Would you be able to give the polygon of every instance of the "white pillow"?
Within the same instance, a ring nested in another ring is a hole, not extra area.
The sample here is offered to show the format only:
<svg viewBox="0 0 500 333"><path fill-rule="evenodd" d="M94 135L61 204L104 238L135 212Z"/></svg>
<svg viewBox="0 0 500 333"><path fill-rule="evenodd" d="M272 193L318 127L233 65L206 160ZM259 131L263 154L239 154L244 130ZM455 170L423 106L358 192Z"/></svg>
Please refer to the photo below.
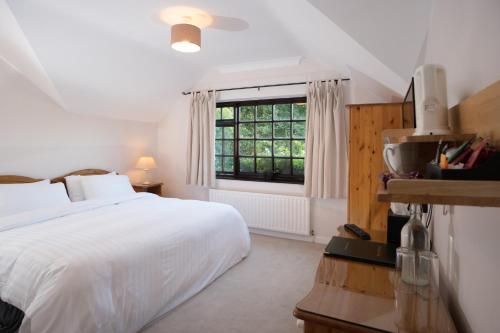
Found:
<svg viewBox="0 0 500 333"><path fill-rule="evenodd" d="M113 197L127 195L135 193L128 176L124 175L119 175L112 177L82 177L81 182L86 199L108 198Z"/></svg>
<svg viewBox="0 0 500 333"><path fill-rule="evenodd" d="M32 183L33 186L28 186L25 184L7 184L7 186L0 186L0 217L2 217L32 210L50 207L54 207L70 203L65 187L62 183L52 184L47 184L35 185Z"/></svg>
<svg viewBox="0 0 500 333"><path fill-rule="evenodd" d="M65 177L66 185L68 191L69 197L73 202L80 201L82 201L86 199L84 193L81 183L82 176L86 178L91 177L103 177L112 175L116 175L116 171L113 171L109 173L104 175L83 176L77 175L71 176L67 176Z"/></svg>

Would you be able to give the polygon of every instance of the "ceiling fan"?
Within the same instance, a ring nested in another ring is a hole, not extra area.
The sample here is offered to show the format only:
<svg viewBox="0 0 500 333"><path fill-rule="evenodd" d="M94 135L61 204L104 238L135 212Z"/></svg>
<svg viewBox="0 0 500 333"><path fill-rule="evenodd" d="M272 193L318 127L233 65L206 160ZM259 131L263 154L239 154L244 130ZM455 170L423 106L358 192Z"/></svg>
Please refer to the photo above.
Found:
<svg viewBox="0 0 500 333"><path fill-rule="evenodd" d="M201 47L201 30L206 28L230 31L241 31L250 27L246 21L238 18L212 15L198 8L182 6L174 6L162 9L156 17L161 23L165 23L171 26L171 45L174 50L190 53L200 51Z"/></svg>

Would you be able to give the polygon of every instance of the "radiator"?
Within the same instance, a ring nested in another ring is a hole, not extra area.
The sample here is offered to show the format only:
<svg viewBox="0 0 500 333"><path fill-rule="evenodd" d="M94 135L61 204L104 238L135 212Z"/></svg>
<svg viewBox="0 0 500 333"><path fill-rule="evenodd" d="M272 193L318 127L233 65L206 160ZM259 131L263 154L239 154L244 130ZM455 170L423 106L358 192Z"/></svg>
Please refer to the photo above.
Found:
<svg viewBox="0 0 500 333"><path fill-rule="evenodd" d="M228 204L236 208L246 221L248 227L287 233L303 235L310 235L310 203L308 198L292 196L257 193L211 189L209 192L209 200L213 202L218 202Z"/></svg>

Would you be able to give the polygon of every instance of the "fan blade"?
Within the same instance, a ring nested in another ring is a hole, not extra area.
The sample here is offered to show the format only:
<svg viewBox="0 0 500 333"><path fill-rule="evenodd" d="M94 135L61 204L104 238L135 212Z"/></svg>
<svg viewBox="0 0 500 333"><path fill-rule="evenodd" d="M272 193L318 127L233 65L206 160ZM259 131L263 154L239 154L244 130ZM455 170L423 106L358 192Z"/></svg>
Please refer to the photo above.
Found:
<svg viewBox="0 0 500 333"><path fill-rule="evenodd" d="M242 31L248 29L249 25L247 21L240 19L232 17L218 16L213 15L212 17L213 19L212 23L208 26L208 28L219 29L217 30L234 31Z"/></svg>

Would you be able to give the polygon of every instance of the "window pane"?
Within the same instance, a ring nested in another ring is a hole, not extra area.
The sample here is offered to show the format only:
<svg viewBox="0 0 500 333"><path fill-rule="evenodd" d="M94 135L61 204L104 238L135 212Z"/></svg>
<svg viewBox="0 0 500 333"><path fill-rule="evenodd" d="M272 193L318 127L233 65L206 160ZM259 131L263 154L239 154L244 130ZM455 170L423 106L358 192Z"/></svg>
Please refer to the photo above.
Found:
<svg viewBox="0 0 500 333"><path fill-rule="evenodd" d="M254 172L254 159L252 158L241 158L239 159L240 163L240 172Z"/></svg>
<svg viewBox="0 0 500 333"><path fill-rule="evenodd" d="M278 123L274 123L274 137L277 138L290 138L290 122L276 122Z"/></svg>
<svg viewBox="0 0 500 333"><path fill-rule="evenodd" d="M305 122L294 122L292 125L293 138L305 138Z"/></svg>
<svg viewBox="0 0 500 333"><path fill-rule="evenodd" d="M233 155L234 153L234 141L232 140L224 140L223 143L223 154L226 155Z"/></svg>
<svg viewBox="0 0 500 333"><path fill-rule="evenodd" d="M216 120L220 120L222 116L221 108L216 108Z"/></svg>
<svg viewBox="0 0 500 333"><path fill-rule="evenodd" d="M304 160L302 159L293 159L293 172L294 176L297 175L304 175Z"/></svg>
<svg viewBox="0 0 500 333"><path fill-rule="evenodd" d="M306 118L306 104L304 103L294 103L293 106L293 119L296 120L305 120Z"/></svg>
<svg viewBox="0 0 500 333"><path fill-rule="evenodd" d="M281 159L275 159L275 172L277 172L280 174L285 175L289 175L290 173L290 159L283 159L279 158Z"/></svg>
<svg viewBox="0 0 500 333"><path fill-rule="evenodd" d="M254 138L254 124L252 123L248 123L250 124L240 124L239 127L239 137L242 138Z"/></svg>
<svg viewBox="0 0 500 333"><path fill-rule="evenodd" d="M222 134L223 128L221 127L216 127L216 139L222 139Z"/></svg>
<svg viewBox="0 0 500 333"><path fill-rule="evenodd" d="M257 173L271 173L272 171L272 159L270 158L258 158L256 159L257 169Z"/></svg>
<svg viewBox="0 0 500 333"><path fill-rule="evenodd" d="M266 140L256 140L256 155L259 156L272 156L272 141Z"/></svg>
<svg viewBox="0 0 500 333"><path fill-rule="evenodd" d="M215 147L215 155L221 155L222 153L222 141L220 140L216 140Z"/></svg>
<svg viewBox="0 0 500 333"><path fill-rule="evenodd" d="M256 111L256 120L261 121L271 121L272 119L272 105L258 105Z"/></svg>
<svg viewBox="0 0 500 333"><path fill-rule="evenodd" d="M243 140L239 141L239 155L242 156L253 156L254 154L254 141L252 140Z"/></svg>
<svg viewBox="0 0 500 333"><path fill-rule="evenodd" d="M241 108L240 106L239 116L239 120L243 122L244 121L254 121L254 115L255 107L253 106L242 106Z"/></svg>
<svg viewBox="0 0 500 333"><path fill-rule="evenodd" d="M222 110L222 119L234 119L234 108L232 107L223 107Z"/></svg>
<svg viewBox="0 0 500 333"><path fill-rule="evenodd" d="M305 142L302 140L293 140L292 143L292 153L293 157L304 157L305 153Z"/></svg>
<svg viewBox="0 0 500 333"><path fill-rule="evenodd" d="M226 126L228 127L224 127L224 138L227 139L234 139L234 127L232 126Z"/></svg>
<svg viewBox="0 0 500 333"><path fill-rule="evenodd" d="M268 138L272 138L272 123L260 123L256 124L256 134L257 138L265 139Z"/></svg>
<svg viewBox="0 0 500 333"><path fill-rule="evenodd" d="M215 166L216 172L221 172L222 170L222 157L216 157L215 160Z"/></svg>
<svg viewBox="0 0 500 333"><path fill-rule="evenodd" d="M278 104L273 107L275 107L274 120L290 120L291 116L291 104Z"/></svg>
<svg viewBox="0 0 500 333"><path fill-rule="evenodd" d="M274 155L277 156L283 156L287 157L290 156L290 141L286 140L277 140L275 141L274 142Z"/></svg>
<svg viewBox="0 0 500 333"><path fill-rule="evenodd" d="M233 173L234 171L234 158L232 157L224 157L223 166L223 168L224 172Z"/></svg>

